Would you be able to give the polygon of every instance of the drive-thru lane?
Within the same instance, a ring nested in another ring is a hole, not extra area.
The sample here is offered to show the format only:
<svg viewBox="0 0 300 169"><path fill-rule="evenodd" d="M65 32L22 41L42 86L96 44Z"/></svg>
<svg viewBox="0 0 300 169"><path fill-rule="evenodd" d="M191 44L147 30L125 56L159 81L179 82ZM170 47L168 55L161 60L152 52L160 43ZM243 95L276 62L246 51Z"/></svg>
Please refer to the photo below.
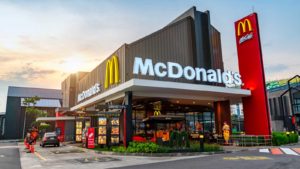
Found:
<svg viewBox="0 0 300 169"><path fill-rule="evenodd" d="M18 148L16 143L0 143L0 169L21 169L20 158L19 152L19 148Z"/></svg>

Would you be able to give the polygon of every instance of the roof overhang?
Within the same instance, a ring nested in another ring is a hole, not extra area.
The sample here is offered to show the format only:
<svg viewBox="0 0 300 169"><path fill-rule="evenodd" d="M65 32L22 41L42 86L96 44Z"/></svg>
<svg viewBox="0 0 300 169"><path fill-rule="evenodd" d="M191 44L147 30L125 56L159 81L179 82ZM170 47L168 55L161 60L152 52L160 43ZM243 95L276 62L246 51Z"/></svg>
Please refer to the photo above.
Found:
<svg viewBox="0 0 300 169"><path fill-rule="evenodd" d="M59 117L39 117L35 120L38 121L42 122L53 121L70 121L75 120L75 117L73 116L63 116Z"/></svg>
<svg viewBox="0 0 300 169"><path fill-rule="evenodd" d="M71 108L71 111L78 110L84 107L90 106L97 103L102 101L106 101L119 98L124 96L126 91L132 91L134 96L152 97L171 98L193 99L196 100L209 100L216 101L236 99L249 96L251 95L251 91L249 90L237 88L232 88L216 86L199 84L194 84L178 82L160 81L154 80L136 79L132 79L122 84L98 95L86 100Z"/></svg>

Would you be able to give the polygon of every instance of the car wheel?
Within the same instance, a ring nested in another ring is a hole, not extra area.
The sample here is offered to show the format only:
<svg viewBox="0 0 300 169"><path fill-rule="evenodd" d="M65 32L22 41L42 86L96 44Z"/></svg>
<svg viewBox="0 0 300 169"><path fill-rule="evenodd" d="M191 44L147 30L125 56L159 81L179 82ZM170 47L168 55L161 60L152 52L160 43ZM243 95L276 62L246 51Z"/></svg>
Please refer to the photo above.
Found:
<svg viewBox="0 0 300 169"><path fill-rule="evenodd" d="M57 146L58 147L61 145L58 143Z"/></svg>
<svg viewBox="0 0 300 169"><path fill-rule="evenodd" d="M42 147L45 147L44 143L43 145L42 143Z"/></svg>

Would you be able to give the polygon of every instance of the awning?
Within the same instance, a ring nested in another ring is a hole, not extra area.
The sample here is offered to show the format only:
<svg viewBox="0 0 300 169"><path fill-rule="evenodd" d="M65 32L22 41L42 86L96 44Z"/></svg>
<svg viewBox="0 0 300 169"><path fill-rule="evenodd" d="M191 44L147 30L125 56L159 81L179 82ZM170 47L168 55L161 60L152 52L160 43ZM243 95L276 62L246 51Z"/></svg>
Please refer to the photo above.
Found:
<svg viewBox="0 0 300 169"><path fill-rule="evenodd" d="M161 81L155 80L136 79L132 79L111 89L96 96L86 100L71 108L72 111L79 110L84 107L90 106L96 103L109 100L118 98L123 97L126 91L133 91L133 96L150 97L172 98L202 100L218 101L235 99L250 96L252 91L244 89L216 86L200 84L194 84L178 82Z"/></svg>
<svg viewBox="0 0 300 169"><path fill-rule="evenodd" d="M64 116L60 117L39 117L35 120L38 121L42 122L53 121L70 121L75 120L75 117L71 116Z"/></svg>
<svg viewBox="0 0 300 169"><path fill-rule="evenodd" d="M182 116L176 116L164 115L160 115L158 116L151 116L147 118L143 119L143 122L153 122L164 123L177 122L185 120L186 119Z"/></svg>

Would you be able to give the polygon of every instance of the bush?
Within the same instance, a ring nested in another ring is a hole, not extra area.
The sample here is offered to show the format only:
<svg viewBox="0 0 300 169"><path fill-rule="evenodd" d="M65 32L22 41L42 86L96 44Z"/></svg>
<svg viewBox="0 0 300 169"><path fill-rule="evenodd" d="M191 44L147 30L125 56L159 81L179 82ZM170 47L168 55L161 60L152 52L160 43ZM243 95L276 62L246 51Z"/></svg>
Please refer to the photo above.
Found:
<svg viewBox="0 0 300 169"><path fill-rule="evenodd" d="M290 132L273 132L272 135L272 141L273 145L279 146L282 145L292 143L297 143L298 141L298 137L300 136L296 133L292 132L288 133Z"/></svg>
<svg viewBox="0 0 300 169"><path fill-rule="evenodd" d="M126 150L126 148L121 146L116 148L113 148L112 151L114 152L118 152L125 153L123 152L134 153L157 153L159 150L159 145L156 144L151 142L142 143L138 142L130 142L128 147Z"/></svg>
<svg viewBox="0 0 300 169"><path fill-rule="evenodd" d="M137 142L130 142L128 147L126 150L126 148L122 146L113 148L112 149L113 152L126 153L164 153L183 152L199 152L200 148L199 142L192 142L189 148L187 148L181 149L183 148L178 149L170 147L162 146L160 146L154 143L150 142L143 143ZM207 152L220 151L223 149L217 144L204 144L204 151Z"/></svg>

